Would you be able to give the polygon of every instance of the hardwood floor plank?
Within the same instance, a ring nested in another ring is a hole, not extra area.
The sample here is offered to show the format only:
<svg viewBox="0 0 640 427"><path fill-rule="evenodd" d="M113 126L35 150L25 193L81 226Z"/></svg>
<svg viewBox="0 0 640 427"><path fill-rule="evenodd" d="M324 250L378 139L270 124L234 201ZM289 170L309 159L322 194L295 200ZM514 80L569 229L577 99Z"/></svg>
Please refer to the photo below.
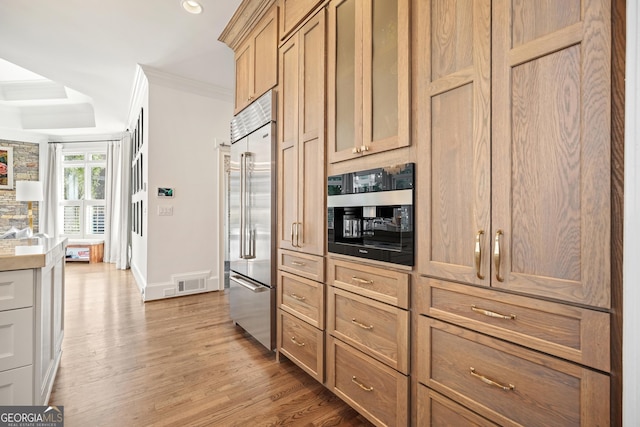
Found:
<svg viewBox="0 0 640 427"><path fill-rule="evenodd" d="M110 264L75 264L66 265L65 334L62 359L50 401L50 405L63 405L65 409L65 425L70 426L251 426L371 426L369 422L286 358L278 364L274 355L230 321L227 292L214 292L143 303L130 271L117 270Z"/></svg>

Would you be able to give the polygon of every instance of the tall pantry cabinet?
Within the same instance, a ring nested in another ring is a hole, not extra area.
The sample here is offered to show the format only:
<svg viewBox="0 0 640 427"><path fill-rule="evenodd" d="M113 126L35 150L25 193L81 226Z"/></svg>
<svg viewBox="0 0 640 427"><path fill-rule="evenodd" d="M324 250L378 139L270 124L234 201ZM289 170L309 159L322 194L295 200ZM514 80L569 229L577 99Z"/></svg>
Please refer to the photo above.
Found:
<svg viewBox="0 0 640 427"><path fill-rule="evenodd" d="M319 381L324 382L324 336L325 320L324 249L326 237L325 206L325 140L324 135L325 119L325 11L323 7L279 47L279 55L278 172L278 321L277 352L286 356Z"/></svg>
<svg viewBox="0 0 640 427"><path fill-rule="evenodd" d="M419 47L423 60L417 66L420 117L416 134L429 145L419 157L420 183L418 187L418 287L415 293L418 313L418 415L432 422L439 417L457 423L469 409L498 424L557 425L605 425L609 423L611 274L610 270L611 212L610 172L611 126L611 5L609 0L526 1L498 0L458 1L453 9L447 0L435 0L418 4L418 39L426 41ZM468 409L449 412L444 409L461 406Z"/></svg>

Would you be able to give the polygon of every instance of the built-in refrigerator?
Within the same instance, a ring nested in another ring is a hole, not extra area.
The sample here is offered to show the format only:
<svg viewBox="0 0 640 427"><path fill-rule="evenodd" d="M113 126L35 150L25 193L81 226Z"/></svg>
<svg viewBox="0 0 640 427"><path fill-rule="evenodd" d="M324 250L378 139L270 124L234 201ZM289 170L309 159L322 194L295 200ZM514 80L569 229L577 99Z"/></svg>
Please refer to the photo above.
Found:
<svg viewBox="0 0 640 427"><path fill-rule="evenodd" d="M233 321L270 350L275 349L275 308L276 270L273 265L276 260L276 208L275 200L276 186L275 161L275 93L269 91L233 118L231 125L230 191L229 246L230 276L229 292L230 314Z"/></svg>

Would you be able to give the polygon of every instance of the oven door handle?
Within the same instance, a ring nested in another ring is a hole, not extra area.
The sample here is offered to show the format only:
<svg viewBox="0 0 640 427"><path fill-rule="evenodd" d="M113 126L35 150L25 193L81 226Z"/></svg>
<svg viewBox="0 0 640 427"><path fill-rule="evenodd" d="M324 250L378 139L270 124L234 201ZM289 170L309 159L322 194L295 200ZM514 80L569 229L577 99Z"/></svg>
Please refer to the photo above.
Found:
<svg viewBox="0 0 640 427"><path fill-rule="evenodd" d="M230 276L230 281L231 281L255 293L264 292L268 290L268 287L258 284L254 284L245 279L244 279L236 275L232 275L234 276Z"/></svg>

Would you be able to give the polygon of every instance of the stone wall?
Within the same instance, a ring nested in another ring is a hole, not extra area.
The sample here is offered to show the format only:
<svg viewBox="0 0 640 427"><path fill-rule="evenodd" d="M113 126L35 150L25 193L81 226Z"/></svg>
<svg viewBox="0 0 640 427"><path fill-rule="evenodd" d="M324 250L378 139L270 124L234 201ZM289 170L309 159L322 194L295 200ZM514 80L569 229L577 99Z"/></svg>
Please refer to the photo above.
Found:
<svg viewBox="0 0 640 427"><path fill-rule="evenodd" d="M17 202L15 192L15 181L39 180L39 144L22 142L10 141L0 139L0 146L5 147L13 147L13 157L14 189L10 190L4 190L0 189L0 235L13 226L19 229L22 229L28 226L28 215L27 202ZM34 233L38 231L39 202L33 202L33 211Z"/></svg>

